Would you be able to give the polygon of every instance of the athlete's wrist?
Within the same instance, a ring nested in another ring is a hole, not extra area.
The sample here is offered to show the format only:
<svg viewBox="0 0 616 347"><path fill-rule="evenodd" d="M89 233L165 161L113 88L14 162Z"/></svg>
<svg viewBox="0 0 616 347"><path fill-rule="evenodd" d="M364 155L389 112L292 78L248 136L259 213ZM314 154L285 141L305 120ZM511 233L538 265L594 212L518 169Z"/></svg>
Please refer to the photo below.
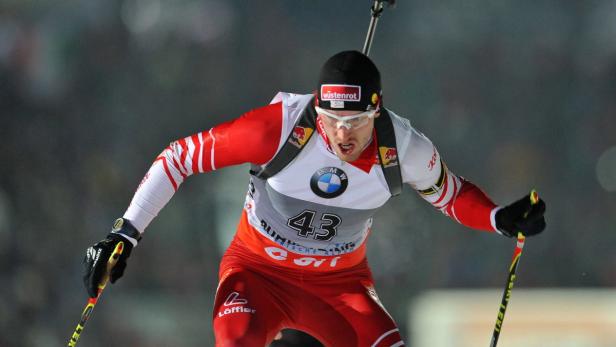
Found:
<svg viewBox="0 0 616 347"><path fill-rule="evenodd" d="M133 247L137 246L142 237L140 232L136 229L128 219L122 218L118 218L114 223L110 234L116 234L122 237L127 240L131 243Z"/></svg>

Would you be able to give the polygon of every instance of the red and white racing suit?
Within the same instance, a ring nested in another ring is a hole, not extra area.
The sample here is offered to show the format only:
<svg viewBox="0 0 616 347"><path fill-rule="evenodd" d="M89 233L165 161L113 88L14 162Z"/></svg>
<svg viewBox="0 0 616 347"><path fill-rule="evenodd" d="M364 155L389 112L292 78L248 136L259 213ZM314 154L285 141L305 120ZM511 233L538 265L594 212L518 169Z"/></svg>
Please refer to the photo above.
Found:
<svg viewBox="0 0 616 347"><path fill-rule="evenodd" d="M376 142L372 141L356 161L349 163L340 160L331 149L322 129L317 125L318 134L311 137L302 151L286 168L267 180L251 177L244 207L234 239L222 259L214 311L213 323L217 346L266 346L283 327L301 330L314 336L327 346L403 346L397 326L378 300L366 258L366 239L371 231L372 215L391 197L377 154ZM238 118L174 142L159 155L144 178L124 216L142 233L188 176L242 163L265 165L272 159L290 134L299 142L307 141L309 129L293 128L296 121L313 96L279 93L269 105L246 113ZM494 232L495 204L476 186L449 171L430 140L411 126L409 121L390 111L398 147L384 154L385 160L399 159L403 181L419 192L422 197L448 216L471 228Z"/></svg>

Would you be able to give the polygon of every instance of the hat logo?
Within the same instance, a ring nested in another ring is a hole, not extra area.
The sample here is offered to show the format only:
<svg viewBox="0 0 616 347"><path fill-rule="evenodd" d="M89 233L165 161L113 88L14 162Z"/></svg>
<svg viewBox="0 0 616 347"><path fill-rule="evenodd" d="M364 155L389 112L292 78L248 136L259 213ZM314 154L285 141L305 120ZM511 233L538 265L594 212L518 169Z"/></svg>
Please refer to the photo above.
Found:
<svg viewBox="0 0 616 347"><path fill-rule="evenodd" d="M359 102L361 99L361 86L353 85L329 84L322 84L320 92L321 100L326 101Z"/></svg>

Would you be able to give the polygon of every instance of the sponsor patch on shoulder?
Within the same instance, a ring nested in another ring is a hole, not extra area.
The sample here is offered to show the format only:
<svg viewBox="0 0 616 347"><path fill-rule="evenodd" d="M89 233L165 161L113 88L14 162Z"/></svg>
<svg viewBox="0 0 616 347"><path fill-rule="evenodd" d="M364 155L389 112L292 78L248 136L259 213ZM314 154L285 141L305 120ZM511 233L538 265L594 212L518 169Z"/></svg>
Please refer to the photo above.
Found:
<svg viewBox="0 0 616 347"><path fill-rule="evenodd" d="M381 146L379 149L380 154L383 166L385 168L393 166L398 165L398 160L397 151L395 147L390 147Z"/></svg>
<svg viewBox="0 0 616 347"><path fill-rule="evenodd" d="M311 128L306 127L296 126L293 130L291 137L289 138L289 142L299 148L302 148L311 136L313 132L313 129Z"/></svg>

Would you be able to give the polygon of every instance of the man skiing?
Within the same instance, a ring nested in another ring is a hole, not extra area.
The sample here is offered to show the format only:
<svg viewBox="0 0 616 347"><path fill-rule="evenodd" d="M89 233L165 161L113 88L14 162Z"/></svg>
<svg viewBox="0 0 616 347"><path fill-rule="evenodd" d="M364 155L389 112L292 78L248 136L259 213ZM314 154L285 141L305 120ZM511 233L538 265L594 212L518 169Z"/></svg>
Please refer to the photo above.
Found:
<svg viewBox="0 0 616 347"><path fill-rule="evenodd" d="M252 163L249 186L241 217L233 240L222 258L213 316L213 328L217 346L267 346L281 329L290 328L304 331L328 346L404 346L397 326L378 299L366 257L366 240L371 231L372 215L392 196L398 194L402 183L409 185L423 198L454 220L468 227L513 237L519 231L527 236L539 233L545 228L543 200L532 206L528 196L504 207L497 206L475 185L450 171L429 139L383 105L379 70L368 57L358 51L344 51L333 56L322 66L317 93L305 95L278 93L269 105L249 111L238 118L174 142L157 157L141 183L123 217L116 222L110 234L86 251L84 281L90 297L94 297L105 270L105 262L118 242L124 241L126 248L110 275L111 283L122 277L127 259L146 228L188 176L243 163Z"/></svg>

